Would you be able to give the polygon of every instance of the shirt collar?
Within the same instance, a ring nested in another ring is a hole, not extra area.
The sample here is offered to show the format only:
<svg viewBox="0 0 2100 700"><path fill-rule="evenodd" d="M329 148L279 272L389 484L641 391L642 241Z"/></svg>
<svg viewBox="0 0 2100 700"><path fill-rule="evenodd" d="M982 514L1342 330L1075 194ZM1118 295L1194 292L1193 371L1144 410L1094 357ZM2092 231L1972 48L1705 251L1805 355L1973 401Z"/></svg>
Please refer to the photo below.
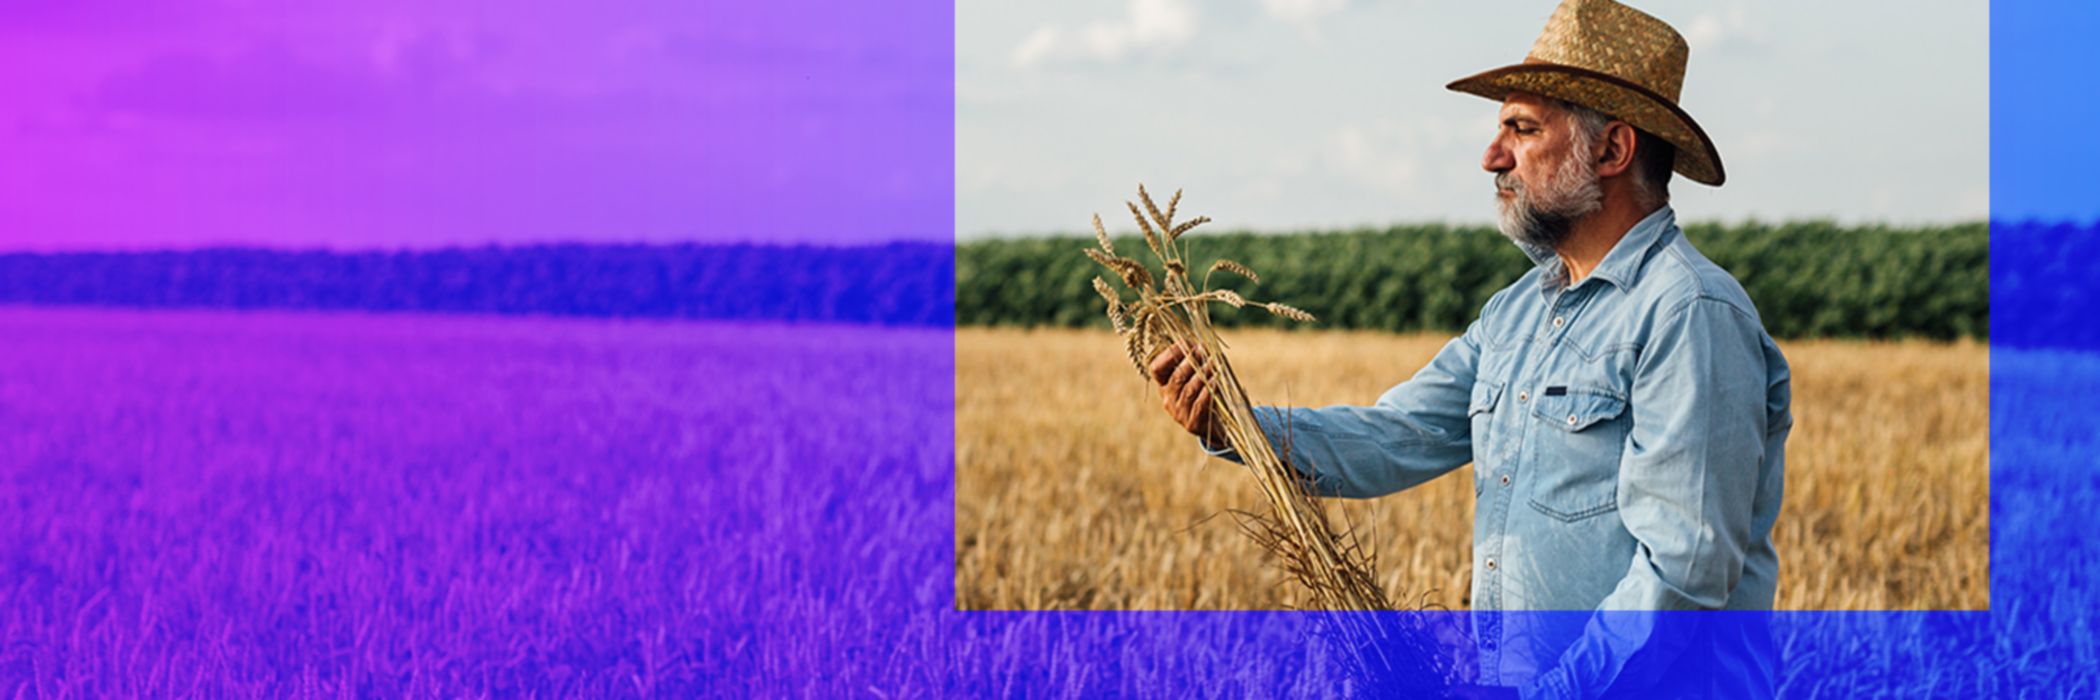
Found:
<svg viewBox="0 0 2100 700"><path fill-rule="evenodd" d="M1668 238L1669 234L1677 230L1673 208L1664 205L1637 222L1613 247L1584 281L1593 278L1603 280L1623 290L1636 282L1651 249ZM1566 272L1558 255L1550 249L1521 246L1542 272L1540 290L1543 295L1550 295L1560 291L1565 284Z"/></svg>

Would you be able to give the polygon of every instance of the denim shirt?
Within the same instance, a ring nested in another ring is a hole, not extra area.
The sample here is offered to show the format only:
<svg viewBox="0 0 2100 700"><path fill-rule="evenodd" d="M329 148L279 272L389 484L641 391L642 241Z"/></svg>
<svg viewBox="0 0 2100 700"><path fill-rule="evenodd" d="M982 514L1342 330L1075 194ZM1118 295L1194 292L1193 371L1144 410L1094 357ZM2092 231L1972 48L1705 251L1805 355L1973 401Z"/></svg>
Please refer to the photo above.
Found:
<svg viewBox="0 0 2100 700"><path fill-rule="evenodd" d="M1519 685L1525 697L1586 697L1606 691L1699 696L1771 695L1769 631L1743 625L1698 629L1700 616L1605 613L1596 611L1771 610L1779 569L1770 533L1781 505L1784 444L1792 425L1788 366L1738 281L1693 249L1665 206L1633 226L1588 276L1571 286L1552 251L1526 250L1539 265L1491 298L1466 332L1447 343L1428 365L1366 407L1257 408L1256 417L1271 440L1326 495L1366 499L1412 487L1472 462L1476 500L1471 603L1481 684ZM1695 680L1682 677L1688 663L1709 675ZM1660 681L1697 684L1665 693ZM1512 611L1587 611L1582 614L1516 614Z"/></svg>

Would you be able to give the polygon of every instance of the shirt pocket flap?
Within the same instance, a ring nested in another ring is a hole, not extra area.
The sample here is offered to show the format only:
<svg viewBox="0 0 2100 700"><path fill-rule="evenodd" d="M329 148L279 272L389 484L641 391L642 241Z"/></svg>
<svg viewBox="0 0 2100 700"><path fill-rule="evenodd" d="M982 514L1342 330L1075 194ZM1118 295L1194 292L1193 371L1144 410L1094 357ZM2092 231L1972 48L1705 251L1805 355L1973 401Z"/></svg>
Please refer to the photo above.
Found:
<svg viewBox="0 0 2100 700"><path fill-rule="evenodd" d="M1533 414L1548 423L1569 432L1579 432L1599 423L1619 416L1625 411L1627 402L1622 398L1611 393L1593 389L1569 387L1562 393L1547 392L1534 398Z"/></svg>
<svg viewBox="0 0 2100 700"><path fill-rule="evenodd" d="M1476 381L1473 390L1468 412L1469 416L1492 411L1501 392L1502 385L1485 381Z"/></svg>

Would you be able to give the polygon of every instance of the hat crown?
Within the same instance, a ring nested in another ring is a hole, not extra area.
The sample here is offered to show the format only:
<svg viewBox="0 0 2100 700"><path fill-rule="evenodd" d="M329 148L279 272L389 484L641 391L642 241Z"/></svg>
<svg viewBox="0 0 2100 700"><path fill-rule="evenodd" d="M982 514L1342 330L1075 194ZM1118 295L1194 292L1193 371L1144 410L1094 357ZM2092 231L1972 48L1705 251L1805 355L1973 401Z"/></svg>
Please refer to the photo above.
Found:
<svg viewBox="0 0 2100 700"><path fill-rule="evenodd" d="M1526 59L1526 63L1550 63L1587 69L1635 83L1673 102L1679 99L1688 60L1689 45L1677 31L1664 22L1636 9L1608 0L1566 0L1557 7Z"/></svg>
<svg viewBox="0 0 2100 700"><path fill-rule="evenodd" d="M1452 81L1446 88L1501 101L1516 93L1528 93L1579 105L1620 120L1677 147L1673 169L1694 181L1717 186L1726 180L1718 150L1703 129L1678 105L1689 52L1685 39L1665 22L1610 0L1564 0L1555 10L1525 61Z"/></svg>

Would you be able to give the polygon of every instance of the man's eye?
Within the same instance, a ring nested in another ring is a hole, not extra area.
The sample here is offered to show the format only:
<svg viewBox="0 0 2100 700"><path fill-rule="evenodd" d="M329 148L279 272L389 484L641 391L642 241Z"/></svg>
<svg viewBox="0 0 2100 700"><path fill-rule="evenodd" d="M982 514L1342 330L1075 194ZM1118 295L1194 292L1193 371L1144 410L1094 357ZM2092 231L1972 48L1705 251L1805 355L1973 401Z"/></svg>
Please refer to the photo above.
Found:
<svg viewBox="0 0 2100 700"><path fill-rule="evenodd" d="M1523 135L1529 135L1537 133L1539 129L1531 127L1517 127L1514 132Z"/></svg>

